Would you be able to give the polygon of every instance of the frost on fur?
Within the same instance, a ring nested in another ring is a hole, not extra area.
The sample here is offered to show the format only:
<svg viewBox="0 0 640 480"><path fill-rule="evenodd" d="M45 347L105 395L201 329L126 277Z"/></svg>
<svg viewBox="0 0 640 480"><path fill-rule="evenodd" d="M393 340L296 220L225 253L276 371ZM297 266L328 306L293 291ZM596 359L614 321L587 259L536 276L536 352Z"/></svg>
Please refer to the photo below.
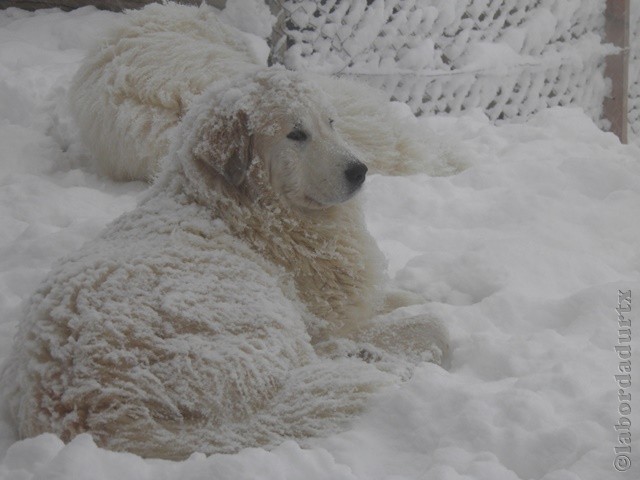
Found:
<svg viewBox="0 0 640 480"><path fill-rule="evenodd" d="M169 3L165 5L150 5L140 11L130 11L117 27L91 51L75 77L70 90L70 103L84 142L92 153L99 169L113 178L121 180L150 179L157 171L158 162L167 152L169 141L168 133L179 121L194 96L200 93L215 80L255 70L261 61L252 50L243 33L221 21L215 9L207 6L190 7Z"/></svg>
<svg viewBox="0 0 640 480"><path fill-rule="evenodd" d="M269 69L214 84L194 101L176 133L161 174L138 207L113 222L100 237L59 263L28 303L12 353L2 375L0 384L22 438L50 431L67 440L88 431L102 447L162 458L183 458L194 452L233 452L245 446L273 446L287 438L303 440L343 429L376 390L401 378L414 362L443 361L448 347L446 331L439 321L421 316L398 321L379 315L408 301L396 292L386 299L385 261L365 226L358 197L322 205L325 197L307 205L298 190L318 196L317 186L307 178L321 176L342 197L343 169L352 160L348 147L329 129L327 100L305 76L280 69ZM286 135L298 123L324 125L325 138L316 145L312 139L302 145Z"/></svg>
<svg viewBox="0 0 640 480"><path fill-rule="evenodd" d="M160 170L159 162L167 153L170 133L180 121L196 96L214 82L243 75L250 75L258 69L266 69L265 61L254 49L256 39L223 22L225 17L206 5L195 7L169 3L165 5L150 5L139 11L127 14L119 26L89 54L75 77L70 90L70 103L84 143L93 156L99 170L117 180L143 179L150 180ZM324 91L336 112L336 128L374 172L393 174L429 173L439 175L449 174L463 168L461 161L448 152L444 142L434 135L424 138L425 126L418 128L415 117L398 112L379 91L358 82L318 76L316 86Z"/></svg>

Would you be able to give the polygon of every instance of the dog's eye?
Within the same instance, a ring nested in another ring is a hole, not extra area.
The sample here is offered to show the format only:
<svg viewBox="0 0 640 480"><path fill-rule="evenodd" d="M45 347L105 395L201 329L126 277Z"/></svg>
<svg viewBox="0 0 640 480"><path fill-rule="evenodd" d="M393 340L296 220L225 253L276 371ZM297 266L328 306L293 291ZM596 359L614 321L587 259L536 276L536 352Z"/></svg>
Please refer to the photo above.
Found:
<svg viewBox="0 0 640 480"><path fill-rule="evenodd" d="M308 139L308 137L307 133L300 129L293 129L287 136L287 138L296 141L304 141Z"/></svg>

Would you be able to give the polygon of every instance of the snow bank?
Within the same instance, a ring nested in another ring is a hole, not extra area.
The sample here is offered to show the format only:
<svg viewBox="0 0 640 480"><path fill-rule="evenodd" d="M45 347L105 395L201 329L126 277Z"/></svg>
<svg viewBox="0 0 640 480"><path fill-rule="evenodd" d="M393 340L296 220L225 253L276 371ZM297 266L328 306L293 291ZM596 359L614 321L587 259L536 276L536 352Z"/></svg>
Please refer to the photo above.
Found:
<svg viewBox="0 0 640 480"><path fill-rule="evenodd" d="M640 224L633 219L640 209L640 147L620 145L613 135L599 131L582 111L558 108L541 112L524 124L495 126L479 111L457 118L422 118L419 122L440 134L458 139L455 148L467 153L469 169L450 177L413 176L402 178L370 177L365 189L368 225L390 261L391 272L405 287L432 297L431 307L450 322L453 365L448 372L428 364L419 367L410 381L382 395L350 431L314 442L307 450L290 441L273 450L247 449L235 455L194 456L183 462L156 461L98 449L86 435L65 445L50 434L16 443L9 423L0 423L0 479L64 478L129 479L163 478L270 479L379 479L594 480L620 478L613 468L618 412L617 358L614 349L619 337L615 310L618 289L640 292ZM69 14L50 10L32 14L10 10L0 12L0 346L0 357L5 358L18 320L19 306L44 276L54 260L95 236L105 223L133 206L143 184L114 184L80 167L83 156L60 99L93 32L118 19L116 14L84 9Z"/></svg>

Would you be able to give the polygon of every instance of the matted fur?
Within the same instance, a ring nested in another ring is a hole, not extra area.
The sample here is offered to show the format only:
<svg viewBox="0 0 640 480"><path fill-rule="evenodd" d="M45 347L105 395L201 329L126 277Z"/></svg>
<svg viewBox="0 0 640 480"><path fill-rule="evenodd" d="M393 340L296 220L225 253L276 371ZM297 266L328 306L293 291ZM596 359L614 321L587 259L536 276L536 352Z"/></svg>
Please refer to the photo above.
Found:
<svg viewBox="0 0 640 480"><path fill-rule="evenodd" d="M305 170L295 170L273 145L291 141L288 149L307 148L286 137L290 127L282 118L301 118L312 111L312 120L320 122L332 111L325 97L302 75L273 68L215 84L196 100L178 129L162 172L138 208L114 221L99 237L56 265L27 305L11 355L0 379L0 384L21 438L51 431L67 441L82 432L90 432L100 446L155 457L184 458L193 452L233 452L245 446L274 446L286 438L303 439L343 429L377 389L398 380L414 362L443 360L448 348L446 329L428 315L402 319L402 311L385 313L414 299L408 294L388 292L384 258L366 229L358 197L329 205L305 207L289 187ZM271 173L288 164L294 173L285 181ZM310 165L333 161L331 154L303 159ZM338 138L326 133L335 150L347 148Z"/></svg>
<svg viewBox="0 0 640 480"><path fill-rule="evenodd" d="M168 3L163 5L153 3L138 11L129 11L118 26L110 30L107 38L103 39L90 51L73 80L70 90L70 104L82 139L102 172L118 180L148 179L158 171L158 161L167 153L169 142L169 130L176 126L195 95L199 94L214 81L258 69L261 63L249 46L243 33L220 20L215 9L204 4L198 7Z"/></svg>
<svg viewBox="0 0 640 480"><path fill-rule="evenodd" d="M169 131L177 125L196 95L213 82L266 67L264 61L254 54L246 34L222 22L216 10L205 5L198 7L168 3L164 5L151 4L139 11L128 12L118 27L112 30L87 56L72 83L70 90L70 104L83 141L101 172L118 180L144 179L149 180L159 171L159 162L167 152ZM335 127L372 171L390 174L428 173L437 175L448 174L460 168L460 163L447 150L446 146L423 126L419 127L411 113L389 103L382 92L355 81L317 76L316 85L323 90L336 112Z"/></svg>

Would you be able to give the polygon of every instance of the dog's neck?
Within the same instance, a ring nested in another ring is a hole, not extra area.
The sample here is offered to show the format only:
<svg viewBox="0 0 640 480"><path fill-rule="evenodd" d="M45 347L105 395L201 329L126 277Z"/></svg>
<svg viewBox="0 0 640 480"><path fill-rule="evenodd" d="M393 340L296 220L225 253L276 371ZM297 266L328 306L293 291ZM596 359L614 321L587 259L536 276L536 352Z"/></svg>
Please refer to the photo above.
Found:
<svg viewBox="0 0 640 480"><path fill-rule="evenodd" d="M318 210L303 210L293 207L273 190L260 165L253 165L241 186L230 185L219 175L214 174L204 166L191 161L180 172L185 180L182 188L189 197L211 210L214 216L223 220L234 235L246 242L256 251L272 262L282 267L293 277L300 297L312 313L328 321L335 330L342 324L354 325L360 319L370 318L380 307L381 297L380 292L386 269L386 261L366 228L360 201L357 197L345 203Z"/></svg>

